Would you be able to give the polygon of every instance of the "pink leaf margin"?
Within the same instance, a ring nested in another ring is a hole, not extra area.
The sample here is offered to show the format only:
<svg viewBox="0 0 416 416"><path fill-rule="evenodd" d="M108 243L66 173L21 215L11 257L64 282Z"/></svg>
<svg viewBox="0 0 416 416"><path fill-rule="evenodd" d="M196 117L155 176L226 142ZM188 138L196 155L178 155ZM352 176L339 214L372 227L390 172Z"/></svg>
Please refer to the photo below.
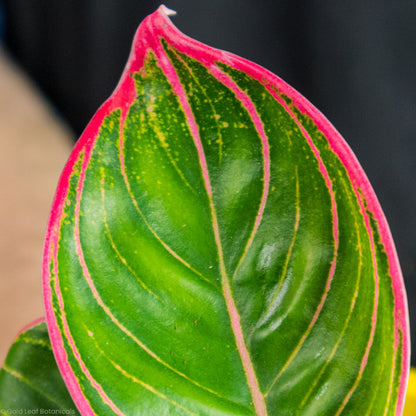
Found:
<svg viewBox="0 0 416 416"><path fill-rule="evenodd" d="M41 323L45 322L45 318L44 317L40 317L30 323L26 325L18 331L14 339L13 343L16 342L16 341L20 335L21 335L25 332L33 328L38 325L43 324ZM4 362L0 367L1 368L4 364ZM6 354L6 357L3 359L5 360L7 356Z"/></svg>
<svg viewBox="0 0 416 416"><path fill-rule="evenodd" d="M17 333L16 338L18 337L25 332L45 322L45 318L43 317L41 317L33 321L25 326Z"/></svg>
<svg viewBox="0 0 416 416"><path fill-rule="evenodd" d="M377 198L367 177L351 149L331 123L308 100L278 77L262 67L236 55L207 46L181 33L170 21L169 16L175 13L163 5L144 20L137 30L129 58L120 80L113 93L95 114L76 144L60 177L52 207L45 239L43 259L43 289L46 317L51 343L57 363L75 404L83 415L94 415L94 412L78 384L77 378L71 369L53 309L49 267L55 253L59 237L59 227L68 190L69 182L74 166L83 151L85 153L83 166L86 166L100 128L105 117L116 109L121 109L121 130L129 108L136 96L134 82L129 73L141 70L146 53L150 50L157 51L158 59L167 59L162 50L159 40L161 36L181 52L189 55L208 67L212 67L219 61L246 73L266 85L270 84L277 88L280 93L290 97L297 108L311 119L327 139L330 147L344 165L356 193L361 192L367 203L368 210L372 212L380 230L381 242L384 246L388 257L395 303L395 343L397 348L401 339L403 347L402 356L402 370L396 412L396 416L402 415L407 385L410 361L410 341L408 307L404 283L396 251L388 224Z"/></svg>

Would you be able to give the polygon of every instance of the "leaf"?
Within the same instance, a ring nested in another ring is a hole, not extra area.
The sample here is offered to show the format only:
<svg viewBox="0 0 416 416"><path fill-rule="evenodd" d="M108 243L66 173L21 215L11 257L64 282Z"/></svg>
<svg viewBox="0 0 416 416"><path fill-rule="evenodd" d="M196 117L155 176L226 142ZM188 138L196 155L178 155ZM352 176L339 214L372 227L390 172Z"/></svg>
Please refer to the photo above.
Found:
<svg viewBox="0 0 416 416"><path fill-rule="evenodd" d="M136 414L221 415L400 415L403 406L409 362L409 339L406 300L400 269L388 226L373 191L352 152L329 122L302 96L267 70L229 53L213 49L183 35L169 22L169 10L162 6L138 28L129 62L114 93L95 115L78 142L61 177L51 215L45 247L44 266L44 291L48 325L57 361L77 405L84 415Z"/></svg>
<svg viewBox="0 0 416 416"><path fill-rule="evenodd" d="M47 327L43 319L36 321L24 329L18 336L9 351L4 364L0 371L0 413L5 415L28 414L56 414L79 415L63 381L55 361L48 335Z"/></svg>

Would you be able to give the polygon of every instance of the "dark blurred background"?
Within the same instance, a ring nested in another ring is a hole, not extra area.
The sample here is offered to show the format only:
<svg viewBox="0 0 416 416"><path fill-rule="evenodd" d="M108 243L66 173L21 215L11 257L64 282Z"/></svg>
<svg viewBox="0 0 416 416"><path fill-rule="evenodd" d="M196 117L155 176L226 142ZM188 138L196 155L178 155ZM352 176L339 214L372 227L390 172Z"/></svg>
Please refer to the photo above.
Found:
<svg viewBox="0 0 416 416"><path fill-rule="evenodd" d="M416 191L414 177L416 169L416 1L392 0L331 1L255 0L166 0L165 4L179 13L172 20L183 32L209 45L230 51L254 61L274 72L302 93L329 118L353 149L369 177L388 219L397 247L408 292L413 335L416 329ZM124 67L134 33L141 20L159 6L159 1L143 0L0 0L0 27L5 47L36 82L61 116L65 118L78 137L99 106L112 92Z"/></svg>

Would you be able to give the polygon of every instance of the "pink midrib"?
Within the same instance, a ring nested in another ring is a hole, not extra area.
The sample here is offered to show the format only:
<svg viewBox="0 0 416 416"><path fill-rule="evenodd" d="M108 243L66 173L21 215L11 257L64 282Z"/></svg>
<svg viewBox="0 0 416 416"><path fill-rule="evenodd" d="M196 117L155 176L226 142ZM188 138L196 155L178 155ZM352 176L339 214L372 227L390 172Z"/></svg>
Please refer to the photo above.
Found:
<svg viewBox="0 0 416 416"><path fill-rule="evenodd" d="M209 200L215 239L218 249L219 263L224 296L237 346L246 376L249 389L251 393L255 410L258 416L267 416L267 410L263 395L260 390L258 382L252 362L244 340L239 314L232 295L228 276L226 272L216 212L212 197L212 190L207 163L203 147L199 133L199 129L193 114L185 92L176 72L165 53L161 45L156 43L153 46L155 52L159 59L160 66L165 74L179 100L196 147L204 183Z"/></svg>

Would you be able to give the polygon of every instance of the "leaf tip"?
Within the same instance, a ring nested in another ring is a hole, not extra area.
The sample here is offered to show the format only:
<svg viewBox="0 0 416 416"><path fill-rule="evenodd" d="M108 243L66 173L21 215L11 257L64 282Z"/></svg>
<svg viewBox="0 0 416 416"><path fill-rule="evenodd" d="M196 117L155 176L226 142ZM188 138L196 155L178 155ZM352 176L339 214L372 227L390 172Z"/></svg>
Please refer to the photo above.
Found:
<svg viewBox="0 0 416 416"><path fill-rule="evenodd" d="M174 10L167 7L163 4L160 6L159 6L158 10L162 15L167 16L173 16L177 14L178 13Z"/></svg>

